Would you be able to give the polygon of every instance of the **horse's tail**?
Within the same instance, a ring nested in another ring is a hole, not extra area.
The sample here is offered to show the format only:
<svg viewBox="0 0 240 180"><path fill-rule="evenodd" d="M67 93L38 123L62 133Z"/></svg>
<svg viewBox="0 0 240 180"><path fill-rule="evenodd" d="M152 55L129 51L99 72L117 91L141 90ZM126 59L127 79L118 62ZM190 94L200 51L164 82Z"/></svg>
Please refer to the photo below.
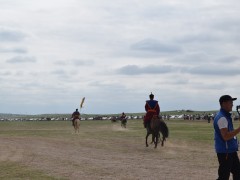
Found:
<svg viewBox="0 0 240 180"><path fill-rule="evenodd" d="M167 138L169 136L169 132L168 128L166 124L163 120L160 120L160 130L163 136L163 137Z"/></svg>

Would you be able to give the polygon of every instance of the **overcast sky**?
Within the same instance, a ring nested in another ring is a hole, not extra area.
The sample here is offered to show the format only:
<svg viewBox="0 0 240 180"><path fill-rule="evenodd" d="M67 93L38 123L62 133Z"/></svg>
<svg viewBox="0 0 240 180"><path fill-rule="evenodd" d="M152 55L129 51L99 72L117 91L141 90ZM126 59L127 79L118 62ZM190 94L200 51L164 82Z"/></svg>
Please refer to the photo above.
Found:
<svg viewBox="0 0 240 180"><path fill-rule="evenodd" d="M150 1L142 0L21 0L0 0L0 113L42 114L47 113L72 113L79 105L82 98L86 97L82 113L99 113L144 112L145 102L152 91L159 103L162 111L183 109L202 110L219 110L219 97L224 94L229 94L240 99L240 10L240 2L236 0L154 0ZM238 99L234 104L240 104Z"/></svg>

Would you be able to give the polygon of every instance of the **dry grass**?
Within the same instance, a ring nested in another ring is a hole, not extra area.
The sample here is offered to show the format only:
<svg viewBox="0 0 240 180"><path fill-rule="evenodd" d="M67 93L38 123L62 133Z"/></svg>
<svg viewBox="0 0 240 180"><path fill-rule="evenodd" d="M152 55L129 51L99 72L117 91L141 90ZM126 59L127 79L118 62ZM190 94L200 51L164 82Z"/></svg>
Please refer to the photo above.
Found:
<svg viewBox="0 0 240 180"><path fill-rule="evenodd" d="M172 179L177 180L208 180L216 179L217 175L217 159L213 147L212 125L205 122L197 122L175 121L166 122L170 130L170 137L166 142L164 147L158 146L157 150L152 147L145 148L145 130L142 126L142 120L133 120L128 122L127 129L122 129L120 123L112 123L108 121L87 121L81 122L80 131L80 135L72 134L73 130L70 122L1 122L0 131L0 178L19 179L97 179L133 179L155 179L168 180Z"/></svg>

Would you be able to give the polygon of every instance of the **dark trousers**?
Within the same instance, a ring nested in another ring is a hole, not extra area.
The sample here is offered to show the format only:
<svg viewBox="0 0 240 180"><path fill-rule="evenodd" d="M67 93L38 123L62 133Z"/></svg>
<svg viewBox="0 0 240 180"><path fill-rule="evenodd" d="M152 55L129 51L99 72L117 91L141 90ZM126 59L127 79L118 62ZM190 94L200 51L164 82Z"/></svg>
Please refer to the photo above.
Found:
<svg viewBox="0 0 240 180"><path fill-rule="evenodd" d="M233 180L240 180L240 164L237 152L233 152L235 153L227 153L229 154L223 153L217 153L218 161L219 161L219 165L218 174L219 176L217 180L229 180L230 174L231 172L233 176Z"/></svg>

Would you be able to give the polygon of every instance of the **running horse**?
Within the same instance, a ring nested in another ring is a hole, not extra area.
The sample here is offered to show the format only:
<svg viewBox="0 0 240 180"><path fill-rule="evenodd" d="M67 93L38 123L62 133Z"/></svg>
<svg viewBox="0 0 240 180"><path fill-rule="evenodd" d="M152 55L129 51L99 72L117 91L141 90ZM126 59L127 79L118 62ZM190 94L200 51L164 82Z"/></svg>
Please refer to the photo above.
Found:
<svg viewBox="0 0 240 180"><path fill-rule="evenodd" d="M146 139L146 147L148 147L148 143L147 140L149 135L152 134L152 142L150 142L155 144L155 148L157 148L157 144L161 141L161 146L164 146L164 142L168 136L169 135L169 131L167 126L166 123L157 116L153 116L150 123L147 124L146 128L147 132ZM161 133L163 137L161 140L160 136L160 132Z"/></svg>
<svg viewBox="0 0 240 180"><path fill-rule="evenodd" d="M80 123L80 119L78 118L79 119L75 119L74 122L74 126L75 134L78 134L79 132Z"/></svg>
<svg viewBox="0 0 240 180"><path fill-rule="evenodd" d="M127 118L123 118L122 120L121 118L121 127L126 128L127 120Z"/></svg>

